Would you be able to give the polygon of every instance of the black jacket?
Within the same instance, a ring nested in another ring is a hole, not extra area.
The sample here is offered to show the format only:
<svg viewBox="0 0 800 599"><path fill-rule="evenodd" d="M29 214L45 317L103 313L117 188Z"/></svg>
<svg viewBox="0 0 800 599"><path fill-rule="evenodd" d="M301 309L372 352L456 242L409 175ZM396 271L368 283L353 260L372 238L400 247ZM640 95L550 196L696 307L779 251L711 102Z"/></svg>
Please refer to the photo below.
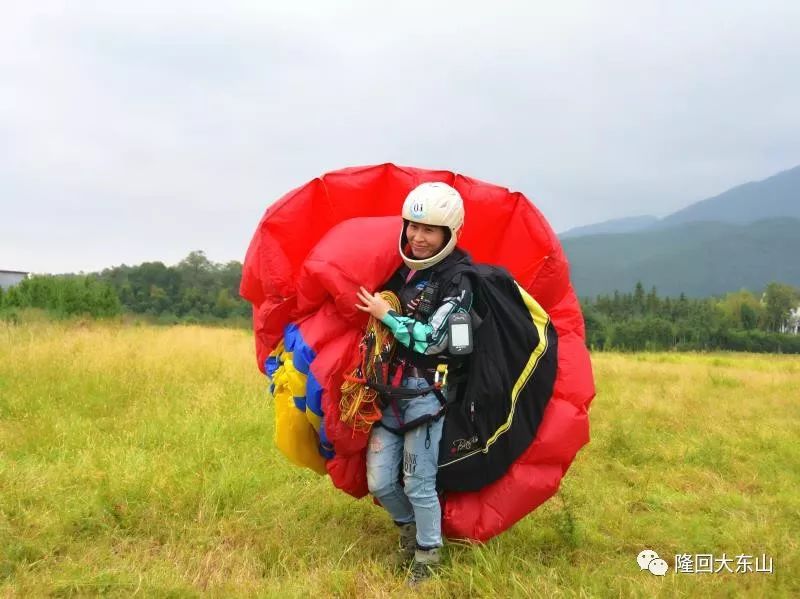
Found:
<svg viewBox="0 0 800 599"><path fill-rule="evenodd" d="M450 278L447 273L456 267L471 266L472 262L468 254L456 247L449 256L430 268L414 272L413 276L407 281L410 270L405 264L397 270L384 287L397 295L401 303L402 315L391 310L382 321L392 332L398 343L398 357L405 359L406 363L423 368L431 368L442 362L460 361L448 353L448 317L456 311L469 312L472 306L472 286L468 277L460 274ZM430 305L426 311L426 299L431 299ZM427 298L424 293L428 287Z"/></svg>

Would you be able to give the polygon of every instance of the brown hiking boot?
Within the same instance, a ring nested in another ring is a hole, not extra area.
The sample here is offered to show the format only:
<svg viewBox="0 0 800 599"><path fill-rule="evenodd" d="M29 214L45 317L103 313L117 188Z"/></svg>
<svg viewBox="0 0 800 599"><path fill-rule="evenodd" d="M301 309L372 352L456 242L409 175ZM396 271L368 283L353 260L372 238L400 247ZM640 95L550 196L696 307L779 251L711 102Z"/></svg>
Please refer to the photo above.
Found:
<svg viewBox="0 0 800 599"><path fill-rule="evenodd" d="M422 582L427 579L438 570L441 562L440 548L433 548L428 550L416 549L408 582L412 586Z"/></svg>

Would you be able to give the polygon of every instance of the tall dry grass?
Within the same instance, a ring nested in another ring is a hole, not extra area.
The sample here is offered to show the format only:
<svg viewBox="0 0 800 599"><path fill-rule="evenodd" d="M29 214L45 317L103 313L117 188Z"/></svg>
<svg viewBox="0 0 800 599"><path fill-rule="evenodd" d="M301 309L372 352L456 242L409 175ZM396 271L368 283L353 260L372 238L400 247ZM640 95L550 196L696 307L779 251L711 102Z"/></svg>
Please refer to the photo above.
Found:
<svg viewBox="0 0 800 599"><path fill-rule="evenodd" d="M594 354L598 393L591 412L593 441L578 455L557 496L506 533L483 546L448 545L446 568L419 592L406 589L403 576L386 565L395 534L387 515L367 501L355 501L333 488L327 479L289 465L272 447L272 411L263 377L256 370L250 336L243 331L194 327L155 328L74 322L0 326L0 595L12 597L109 595L124 596L434 596L570 597L577 596L797 596L800 592L800 562L797 537L800 530L800 357L724 354ZM767 554L774 559L774 574L675 574L672 564L674 553ZM638 570L634 557L644 548L654 548L671 566L663 579Z"/></svg>

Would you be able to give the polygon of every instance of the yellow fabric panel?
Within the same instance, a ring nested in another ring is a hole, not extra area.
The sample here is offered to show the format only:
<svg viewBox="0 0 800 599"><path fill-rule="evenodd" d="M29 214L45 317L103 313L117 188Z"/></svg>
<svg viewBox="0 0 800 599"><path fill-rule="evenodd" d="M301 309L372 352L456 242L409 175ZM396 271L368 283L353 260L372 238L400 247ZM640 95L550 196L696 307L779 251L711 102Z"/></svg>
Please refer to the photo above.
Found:
<svg viewBox="0 0 800 599"><path fill-rule="evenodd" d="M285 369L289 387L293 397L306 397L307 375L297 370L292 363L292 352L285 352L282 357L283 363L282 369ZM317 433L320 427L320 417L314 414L311 410L305 409L305 417ZM299 410L296 405L295 403L295 409Z"/></svg>
<svg viewBox="0 0 800 599"><path fill-rule="evenodd" d="M275 443L279 450L294 464L312 469L319 474L326 474L325 460L318 452L318 437L316 431L307 418L304 412L296 408L294 401L295 392L302 382L302 392L297 395L305 395L305 376L295 370L291 364L291 355L284 352L281 356L283 363L276 371L272 380L274 386L273 397L275 405Z"/></svg>
<svg viewBox="0 0 800 599"><path fill-rule="evenodd" d="M287 375L289 388L294 398L295 397L304 397L306 394L306 386L307 376L300 371L296 370L292 362L292 353L285 353L282 356L283 363L281 367L284 369Z"/></svg>
<svg viewBox="0 0 800 599"><path fill-rule="evenodd" d="M305 412L305 417L309 423L318 434L321 422L321 418L312 412L311 410L307 409Z"/></svg>

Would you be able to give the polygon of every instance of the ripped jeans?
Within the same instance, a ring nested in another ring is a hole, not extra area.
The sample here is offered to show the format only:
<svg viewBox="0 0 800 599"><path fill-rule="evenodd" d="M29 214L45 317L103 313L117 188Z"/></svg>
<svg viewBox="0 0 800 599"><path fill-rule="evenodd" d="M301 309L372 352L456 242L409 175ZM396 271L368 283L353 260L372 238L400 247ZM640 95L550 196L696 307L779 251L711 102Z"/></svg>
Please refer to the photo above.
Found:
<svg viewBox="0 0 800 599"><path fill-rule="evenodd" d="M442 546L441 523L441 508L436 488L439 448L444 418L439 418L407 432L401 437L380 426L374 426L371 431L367 454L367 478L369 491L389 513L396 523L403 524L416 521L418 546L425 549ZM397 400L384 409L381 422L394 428L421 416L438 412L441 406L433 392L406 400ZM424 378L408 377L402 380L402 387L418 389L429 387L429 383ZM401 462L403 467L403 485L399 484Z"/></svg>

